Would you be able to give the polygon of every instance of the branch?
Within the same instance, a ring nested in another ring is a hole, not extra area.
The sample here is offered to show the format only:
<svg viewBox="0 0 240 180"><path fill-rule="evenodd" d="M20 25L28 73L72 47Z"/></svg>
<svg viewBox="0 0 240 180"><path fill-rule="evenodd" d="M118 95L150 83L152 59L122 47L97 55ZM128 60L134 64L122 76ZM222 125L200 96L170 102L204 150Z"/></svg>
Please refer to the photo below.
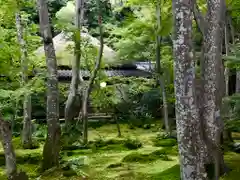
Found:
<svg viewBox="0 0 240 180"><path fill-rule="evenodd" d="M193 5L193 10L194 18L197 24L198 28L202 35L204 34L205 22L204 18L197 4L196 0L194 0Z"/></svg>

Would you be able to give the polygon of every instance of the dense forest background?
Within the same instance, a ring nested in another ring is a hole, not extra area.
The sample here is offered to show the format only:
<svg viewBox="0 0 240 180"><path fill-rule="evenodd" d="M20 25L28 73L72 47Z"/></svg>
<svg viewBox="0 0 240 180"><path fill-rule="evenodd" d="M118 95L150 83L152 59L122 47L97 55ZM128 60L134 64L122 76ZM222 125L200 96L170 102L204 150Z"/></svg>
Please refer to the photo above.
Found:
<svg viewBox="0 0 240 180"><path fill-rule="evenodd" d="M206 179L236 179L239 174L240 153L239 134L240 130L239 111L240 106L239 33L240 2L233 0L186 1L187 7L182 4L182 0L173 1L165 0L117 0L75 0L30 0L26 1L0 0L0 33L0 131L2 143L0 151L0 179L11 179L15 180L30 179L158 179L173 180L177 179L190 180L201 178ZM137 69L142 64L146 65L147 69ZM120 71L123 75L113 75Z"/></svg>

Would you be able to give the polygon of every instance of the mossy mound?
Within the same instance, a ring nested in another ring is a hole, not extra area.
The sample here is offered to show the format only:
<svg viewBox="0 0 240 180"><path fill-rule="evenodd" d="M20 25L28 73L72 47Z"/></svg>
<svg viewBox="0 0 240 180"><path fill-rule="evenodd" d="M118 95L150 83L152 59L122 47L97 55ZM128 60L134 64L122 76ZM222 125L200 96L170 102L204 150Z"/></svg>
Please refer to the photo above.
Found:
<svg viewBox="0 0 240 180"><path fill-rule="evenodd" d="M83 150L92 149L93 151L100 150L132 150L137 149L142 147L142 143L137 139L130 138L122 139L114 138L105 140L100 138L92 141L89 141L88 145L83 146L75 145L63 146L62 149L64 151L68 151L68 156L71 156L71 154L75 154L69 151L78 150Z"/></svg>
<svg viewBox="0 0 240 180"><path fill-rule="evenodd" d="M42 159L42 155L38 153L34 153L34 152L30 154L16 154L17 164L38 164ZM1 152L0 155L0 166L4 166L5 164L5 156L3 152Z"/></svg>
<svg viewBox="0 0 240 180"><path fill-rule="evenodd" d="M120 162L121 163L114 163L107 166L107 168L113 168L122 167L124 164Z"/></svg>
<svg viewBox="0 0 240 180"><path fill-rule="evenodd" d="M178 151L177 146L173 147L165 147L163 148L152 152L152 154L159 155L168 155L177 156L178 155Z"/></svg>
<svg viewBox="0 0 240 180"><path fill-rule="evenodd" d="M171 147L177 145L177 140L172 138L167 138L169 139L154 139L153 142L154 146L159 147Z"/></svg>
<svg viewBox="0 0 240 180"><path fill-rule="evenodd" d="M16 137L12 139L12 142L15 149L38 149L40 146L39 140L37 139L33 139L33 141L31 145L30 146L26 145L22 145L21 138L22 137Z"/></svg>
<svg viewBox="0 0 240 180"><path fill-rule="evenodd" d="M131 153L126 156L122 159L122 162L133 162L146 163L157 160L158 159L160 159L166 161L171 161L171 159L168 155L164 154L156 153L144 154L136 152L132 152L134 153Z"/></svg>

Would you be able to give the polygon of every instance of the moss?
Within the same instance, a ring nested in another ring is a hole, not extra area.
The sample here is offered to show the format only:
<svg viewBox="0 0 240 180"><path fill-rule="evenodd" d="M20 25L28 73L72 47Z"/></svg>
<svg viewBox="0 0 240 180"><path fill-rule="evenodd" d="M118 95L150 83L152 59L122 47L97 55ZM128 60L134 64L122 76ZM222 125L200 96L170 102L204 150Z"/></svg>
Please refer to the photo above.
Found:
<svg viewBox="0 0 240 180"><path fill-rule="evenodd" d="M152 138L156 139L156 133L151 130L147 130L136 128L133 130L129 130L127 125L121 123L121 127L123 138L116 138L117 133L115 124L111 125L105 125L95 129L90 129L89 135L90 141L90 145L88 149L84 148L78 148L74 150L63 150L61 153L63 158L63 162L62 166L71 159L75 159L86 154L87 158L87 165L83 165L79 167L74 166L74 172L70 169L73 169L71 166L64 166L64 167L46 175L42 176L41 180L69 180L67 179L76 180L83 179L78 175L82 171L89 175L88 180L166 180L180 180L180 169L178 163L178 150L176 146L153 147ZM35 179L40 176L38 170L42 154L42 147L35 150L28 150L22 149L20 138L14 138L14 147L20 147L16 149L16 153L18 161L18 169L26 172L31 179ZM240 154L229 152L225 152L225 159L227 164L232 170L230 173L221 178L221 180L232 180L239 179L240 173ZM125 144L130 139L130 143L138 138L143 146L137 150L131 150L126 147ZM0 179L2 180L7 179L5 175L4 164L5 164L3 150L0 153L0 163L2 166L0 169ZM126 162L122 160L128 156L135 153L135 157L130 157L130 161ZM165 142L169 140L165 138L159 139L157 141ZM46 140L43 138L37 141L41 143ZM98 146L94 150L93 143ZM100 136L101 138L100 142L98 141ZM18 144L21 146L16 146Z"/></svg>
<svg viewBox="0 0 240 180"><path fill-rule="evenodd" d="M30 147L28 146L23 146L21 141L21 137L14 137L12 140L13 145L15 149L38 149L40 147L40 143L39 143L38 139L33 139L32 145Z"/></svg>
<svg viewBox="0 0 240 180"><path fill-rule="evenodd" d="M227 152L225 155L225 161L228 166L232 169L229 173L222 177L221 180L232 180L239 179L240 173L240 154L235 153L231 152Z"/></svg>
<svg viewBox="0 0 240 180"><path fill-rule="evenodd" d="M177 156L178 154L178 152L176 148L174 147L165 147L163 148L152 152L152 154L157 155L172 155Z"/></svg>
<svg viewBox="0 0 240 180"><path fill-rule="evenodd" d="M129 139L131 138L127 139L124 143L124 146L129 149L131 150L141 148L142 146L142 144L139 140L135 139Z"/></svg>
<svg viewBox="0 0 240 180"><path fill-rule="evenodd" d="M154 180L177 180L181 179L180 176L180 166L178 165L176 165L162 172L154 174L149 177L149 179Z"/></svg>
<svg viewBox="0 0 240 180"><path fill-rule="evenodd" d="M153 139L154 146L159 147L169 147L177 145L177 141L174 139L155 139L154 141Z"/></svg>
<svg viewBox="0 0 240 180"><path fill-rule="evenodd" d="M21 154L23 155L16 154L17 164L35 164L39 163L42 159L42 155L38 153L33 153L29 154ZM5 164L5 156L3 152L1 152L0 155L0 166L6 165Z"/></svg>
<svg viewBox="0 0 240 180"><path fill-rule="evenodd" d="M70 169L66 171L65 170L62 174L64 175L62 176L68 177L77 176L77 174L74 170Z"/></svg>
<svg viewBox="0 0 240 180"><path fill-rule="evenodd" d="M171 157L170 159L166 154L162 154L158 155L160 154L157 155L153 153L147 154L142 154L137 152L133 152L126 156L122 159L122 162L135 162L146 163L157 160L158 159L160 159L166 161L171 161Z"/></svg>
<svg viewBox="0 0 240 180"><path fill-rule="evenodd" d="M232 134L232 138L235 140L240 140L240 133L238 132L233 132Z"/></svg>
<svg viewBox="0 0 240 180"><path fill-rule="evenodd" d="M115 163L108 165L107 168L115 168L123 166L123 163Z"/></svg>

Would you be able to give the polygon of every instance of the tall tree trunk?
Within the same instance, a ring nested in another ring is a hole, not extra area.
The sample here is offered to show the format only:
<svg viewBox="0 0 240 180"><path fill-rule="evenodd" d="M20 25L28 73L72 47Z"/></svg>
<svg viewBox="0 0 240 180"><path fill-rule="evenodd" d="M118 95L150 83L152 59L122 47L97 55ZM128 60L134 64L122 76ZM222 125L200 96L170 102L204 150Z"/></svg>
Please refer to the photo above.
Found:
<svg viewBox="0 0 240 180"><path fill-rule="evenodd" d="M202 68L201 69L203 84L203 99L201 112L202 114L202 119L205 125L204 127L204 140L207 146L208 157L207 155L206 159L211 162L204 162L208 165L214 165L214 171L215 179L219 179L220 174L220 170L224 165L223 156L221 148L221 136L223 132L223 121L220 115L220 111L222 102L222 98L224 94L223 89L224 89L223 82L224 76L222 60L222 47L223 27L224 21L222 21L225 8L223 0L209 0L207 3L208 9L206 19L204 35L203 52L204 59L201 63ZM211 172L208 175L209 178Z"/></svg>
<svg viewBox="0 0 240 180"><path fill-rule="evenodd" d="M223 156L220 145L221 143L221 137L223 133L223 121L220 115L220 111L222 102L222 98L224 95L225 91L221 91L226 88L223 84L224 74L224 69L221 56L222 54L223 25L224 23L226 6L224 0L216 0L218 1L209 0L207 4L207 14L205 20L203 17L195 1L193 6L195 19L200 29L204 39L203 50L203 59L201 62L202 86L203 93L201 97L204 97L200 103L199 103L202 131L201 135L204 140L206 146L204 163L208 166L216 167L213 175L213 177L215 173L215 179L218 179L220 173L223 173L224 169L224 163ZM208 173L208 178L210 175Z"/></svg>
<svg viewBox="0 0 240 180"><path fill-rule="evenodd" d="M240 70L238 69L236 69L236 93L240 93Z"/></svg>
<svg viewBox="0 0 240 180"><path fill-rule="evenodd" d="M74 112L75 110L74 106L75 108L76 101L79 96L80 99L79 88L78 90L79 85L82 80L82 79L80 76L80 69L81 49L81 32L83 20L83 12L84 0L76 0L76 11L75 9L76 15L76 20L75 25L76 23L76 28L74 34L74 38L75 46L74 50L75 57L72 64L72 78L68 98L66 102L65 111L65 118L66 126L68 126L72 121L76 113Z"/></svg>
<svg viewBox="0 0 240 180"><path fill-rule="evenodd" d="M176 118L177 130L179 153L180 157L181 177L182 180L187 180L206 179L205 174L206 176L205 170L203 165L199 159L199 154L202 148L202 144L200 134L200 126L199 113L195 88L195 64L193 59L192 36L192 11L191 9L193 1L189 0L172 0L173 7L173 11L175 23L175 35L173 49L174 47L174 64L175 82L176 114Z"/></svg>
<svg viewBox="0 0 240 180"><path fill-rule="evenodd" d="M42 170L46 170L55 166L59 166L59 154L61 146L60 145L60 141L61 131L59 119L59 99L57 71L57 65L55 52L52 38L51 27L49 21L47 2L46 0L38 0L39 16L41 33L43 38L46 61L48 73L47 82L47 118L48 132L46 141L44 146L43 153L43 157Z"/></svg>
<svg viewBox="0 0 240 180"><path fill-rule="evenodd" d="M30 94L26 94L24 97L23 106L23 116L24 120L23 121L22 140L22 144L24 148L31 148L32 146L32 133L31 114L31 96ZM26 85L28 80L28 67L27 50L26 43L24 39L24 36L23 25L21 17L20 12L17 12L16 15L16 25L17 31L18 41L20 45L21 51L21 56L22 76L22 86Z"/></svg>
<svg viewBox="0 0 240 180"><path fill-rule="evenodd" d="M157 73L156 71L157 77L157 84L160 85L162 94L163 108L164 120L165 128L167 133L170 133L169 123L168 116L168 108L166 94L165 88L165 84L163 78L161 78L162 73L161 68L161 39L162 39L157 33L156 40L156 59ZM158 0L157 3L156 9L157 25L157 30L159 30L161 27L161 0ZM158 31L156 32L158 33Z"/></svg>
<svg viewBox="0 0 240 180"><path fill-rule="evenodd" d="M98 71L99 71L102 59L103 49L104 46L103 41L103 35L102 20L102 16L100 6L100 0L97 0L99 11L98 16L98 20L100 39L100 46L97 58L96 59L95 66L92 74L89 81L87 88L84 93L83 101L82 106L82 110L83 128L83 143L86 144L87 144L88 140L88 112L87 107L90 94Z"/></svg>
<svg viewBox="0 0 240 180"><path fill-rule="evenodd" d="M225 28L225 40L224 38L225 42L225 48L226 56L230 55L229 54L229 38L228 23L226 19ZM229 96L229 68L227 67L225 67L225 73L224 71L225 81L225 95L228 96Z"/></svg>
<svg viewBox="0 0 240 180"><path fill-rule="evenodd" d="M224 38L225 37L224 39L225 43L224 42L225 46L225 55L228 56L229 56L229 43L230 39L229 37L230 35L228 26L230 22L229 22L228 18L228 14L226 11L225 26L224 32L225 32ZM225 79L225 96L229 96L229 74L230 72L228 67L225 67L224 73ZM231 131L229 129L225 128L224 127L223 138L224 143L226 143L233 142L231 134ZM228 112L226 113L231 114L231 112ZM228 119L225 120L228 121ZM229 107L228 109L230 109Z"/></svg>
<svg viewBox="0 0 240 180"><path fill-rule="evenodd" d="M8 179L11 180L26 180L28 179L27 175L23 172L18 173L17 168L16 160L16 156L14 150L12 142L12 138L11 127L10 123L4 120L2 115L0 111L0 134L2 142L2 146L4 150L5 160L6 167Z"/></svg>

